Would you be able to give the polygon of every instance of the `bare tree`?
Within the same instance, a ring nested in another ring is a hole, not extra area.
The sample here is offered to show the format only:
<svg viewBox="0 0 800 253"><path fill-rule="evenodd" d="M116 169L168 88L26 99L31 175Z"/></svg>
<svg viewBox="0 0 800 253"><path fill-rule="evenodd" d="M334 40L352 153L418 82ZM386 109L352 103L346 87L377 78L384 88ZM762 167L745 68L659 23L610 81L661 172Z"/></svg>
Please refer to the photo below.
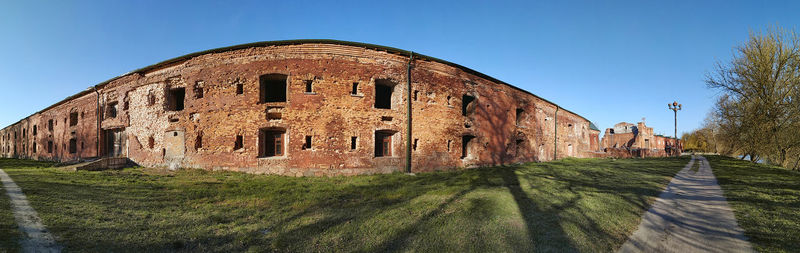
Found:
<svg viewBox="0 0 800 253"><path fill-rule="evenodd" d="M791 166L787 156L798 152L800 145L800 104L798 97L800 93L800 37L793 31L787 31L780 29L766 29L768 31L751 33L749 40L742 45L735 48L732 60L727 63L718 63L714 73L707 75L706 82L708 87L721 90L723 94L715 106L714 116L717 120L719 135L731 143L737 154L751 157L753 161L763 158L772 163L787 167Z"/></svg>

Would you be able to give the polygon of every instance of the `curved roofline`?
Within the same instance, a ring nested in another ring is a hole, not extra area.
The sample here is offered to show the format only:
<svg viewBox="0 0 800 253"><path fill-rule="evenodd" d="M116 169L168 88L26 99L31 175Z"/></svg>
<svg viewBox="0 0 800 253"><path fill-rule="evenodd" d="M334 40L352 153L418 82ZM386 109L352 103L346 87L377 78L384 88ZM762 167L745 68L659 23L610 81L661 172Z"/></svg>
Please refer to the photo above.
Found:
<svg viewBox="0 0 800 253"><path fill-rule="evenodd" d="M460 69L466 72L491 81L502 84L531 95L544 101L554 105L587 121L592 125L591 121L576 113L562 107L555 103L530 92L493 77L461 65L437 58L411 51L385 46L366 43L327 39L300 39L296 40L265 41L242 44L206 50L192 53L176 57L125 73L92 86L87 89L53 104L26 117L10 125L14 125L31 116L40 113L63 103L69 100L85 95L113 81L134 73L141 73L153 70L163 66L187 60L201 55L226 52L236 50L257 47L277 46L307 44L315 43L320 44L330 44L351 46L358 47L391 53L409 57L413 53L414 57L425 60L434 61Z"/></svg>

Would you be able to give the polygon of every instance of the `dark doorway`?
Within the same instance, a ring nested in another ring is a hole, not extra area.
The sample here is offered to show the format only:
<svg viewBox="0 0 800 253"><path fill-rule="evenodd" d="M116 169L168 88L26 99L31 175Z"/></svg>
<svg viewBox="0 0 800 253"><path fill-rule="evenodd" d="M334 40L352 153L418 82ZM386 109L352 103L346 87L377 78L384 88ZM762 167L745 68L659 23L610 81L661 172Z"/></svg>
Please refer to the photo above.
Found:
<svg viewBox="0 0 800 253"><path fill-rule="evenodd" d="M471 154L470 149L470 145L471 141L475 138L475 136L469 135L466 135L462 136L462 152L461 159L466 158Z"/></svg>
<svg viewBox="0 0 800 253"><path fill-rule="evenodd" d="M375 132L375 157L383 157L392 156L392 137L395 131L384 130L380 130Z"/></svg>
<svg viewBox="0 0 800 253"><path fill-rule="evenodd" d="M284 156L284 143L285 130L281 129L261 129L259 132L259 157L267 157Z"/></svg>
<svg viewBox="0 0 800 253"><path fill-rule="evenodd" d="M103 152L104 156L109 157L121 157L125 156L126 144L126 136L124 128L118 128L116 129L104 130L104 141Z"/></svg>

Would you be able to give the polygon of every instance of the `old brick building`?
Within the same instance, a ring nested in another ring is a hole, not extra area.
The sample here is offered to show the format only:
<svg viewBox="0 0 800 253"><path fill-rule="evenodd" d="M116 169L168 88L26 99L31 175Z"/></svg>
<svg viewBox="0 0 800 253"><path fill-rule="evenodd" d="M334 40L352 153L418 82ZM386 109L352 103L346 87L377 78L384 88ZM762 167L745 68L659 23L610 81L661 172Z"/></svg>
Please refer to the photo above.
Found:
<svg viewBox="0 0 800 253"><path fill-rule="evenodd" d="M145 67L101 83L44 109L1 130L3 156L62 161L84 160L110 156L123 156L143 166L187 167L291 175L336 175L404 171L410 153L412 172L531 161L541 161L567 157L588 157L590 152L599 151L599 130L586 119L542 98L486 75L453 63L399 49L359 43L327 40L301 40L252 43L190 54Z"/></svg>
<svg viewBox="0 0 800 253"><path fill-rule="evenodd" d="M666 137L666 136L654 134L652 127L647 127L644 122L639 122L635 124L624 122L616 123L613 128L607 128L601 142L603 149L607 156L628 157L666 156L671 152L682 150L682 146L679 141L676 149L674 138Z"/></svg>

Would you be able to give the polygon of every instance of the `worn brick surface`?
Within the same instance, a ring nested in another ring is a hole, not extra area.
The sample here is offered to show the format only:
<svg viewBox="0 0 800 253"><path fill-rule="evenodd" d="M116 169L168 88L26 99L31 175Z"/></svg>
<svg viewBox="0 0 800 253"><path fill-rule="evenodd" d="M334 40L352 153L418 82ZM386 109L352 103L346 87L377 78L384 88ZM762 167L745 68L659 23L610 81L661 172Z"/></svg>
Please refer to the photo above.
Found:
<svg viewBox="0 0 800 253"><path fill-rule="evenodd" d="M677 150L675 147L675 139L659 135L655 135L652 127L647 127L644 122L639 122L635 124L624 122L620 122L612 128L607 128L601 142L605 155L609 157L658 157L670 155L668 152L680 152L682 149L682 142L678 142Z"/></svg>
<svg viewBox="0 0 800 253"><path fill-rule="evenodd" d="M124 130L123 155L144 166L185 167L302 176L345 175L402 171L405 161L407 112L407 68L410 56L400 53L335 43L300 43L292 45L256 46L196 55L190 58L158 65L122 76L96 86L97 91L86 91L28 117L0 131L3 135L3 156L66 161L84 159L108 154L106 130ZM413 172L532 161L544 161L568 157L600 157L599 131L592 129L588 120L520 89L482 77L460 67L435 60L423 59L412 61L412 142L416 143L412 153ZM287 102L260 103L259 77L266 74L287 74ZM259 159L259 129L285 129L285 155ZM375 109L375 80L387 80L394 85L390 109ZM391 157L375 157L375 131L392 130ZM185 89L185 109L169 112L169 89ZM467 116L462 116L462 98L465 94L476 97ZM78 126L69 127L66 121L70 111L80 111ZM462 139L464 135L476 136L468 146L468 155L462 159ZM69 138L76 138L80 146L74 155L66 151ZM22 129L31 129L34 124L38 126L37 136L21 135ZM312 147L304 149L305 136L312 136ZM110 117L109 106L116 103L117 117ZM50 118L57 122L52 133L46 128ZM233 148L237 136L242 136L242 149ZM48 139L54 142L54 151L50 154L46 149ZM351 137L357 137L357 149L350 149ZM268 119L268 113L281 114L280 119ZM358 83L358 93L351 94L353 83ZM29 148L35 141L39 147L36 153ZM312 92L306 92L306 82L312 82ZM195 144L202 135L202 148ZM244 94L236 94L240 84Z"/></svg>

